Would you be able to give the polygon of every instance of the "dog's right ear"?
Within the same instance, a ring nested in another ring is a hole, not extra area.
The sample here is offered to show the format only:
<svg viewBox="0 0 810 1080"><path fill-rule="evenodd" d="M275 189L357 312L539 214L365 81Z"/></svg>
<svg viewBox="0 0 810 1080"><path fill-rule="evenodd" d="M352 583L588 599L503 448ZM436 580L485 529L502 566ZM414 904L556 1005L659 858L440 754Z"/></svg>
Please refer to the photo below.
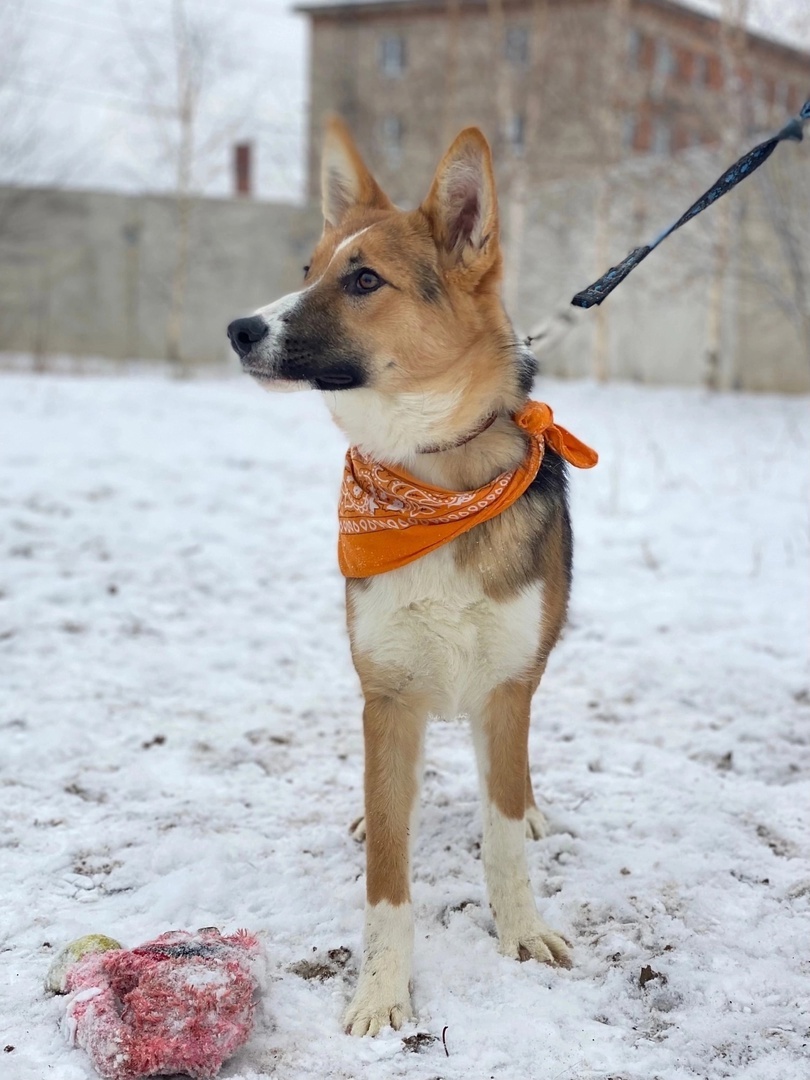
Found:
<svg viewBox="0 0 810 1080"><path fill-rule="evenodd" d="M322 202L325 229L338 227L351 209L358 208L393 209L393 205L381 189L365 164L344 121L333 114L327 121L321 162Z"/></svg>

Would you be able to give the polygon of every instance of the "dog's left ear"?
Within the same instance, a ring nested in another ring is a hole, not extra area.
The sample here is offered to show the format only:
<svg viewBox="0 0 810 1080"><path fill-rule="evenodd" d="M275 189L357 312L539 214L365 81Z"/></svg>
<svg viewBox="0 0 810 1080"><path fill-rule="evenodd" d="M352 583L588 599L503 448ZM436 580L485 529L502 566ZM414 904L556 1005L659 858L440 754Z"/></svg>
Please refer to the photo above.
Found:
<svg viewBox="0 0 810 1080"><path fill-rule="evenodd" d="M460 276L474 286L491 270L501 264L498 231L498 210L491 154L487 141L478 128L467 128L458 135L440 162L427 197L420 208L428 220L444 266L449 270L456 270Z"/></svg>
<svg viewBox="0 0 810 1080"><path fill-rule="evenodd" d="M379 186L363 160L345 123L335 114L327 119L321 164L322 202L325 229L339 227L349 212L354 208L393 209L393 205Z"/></svg>

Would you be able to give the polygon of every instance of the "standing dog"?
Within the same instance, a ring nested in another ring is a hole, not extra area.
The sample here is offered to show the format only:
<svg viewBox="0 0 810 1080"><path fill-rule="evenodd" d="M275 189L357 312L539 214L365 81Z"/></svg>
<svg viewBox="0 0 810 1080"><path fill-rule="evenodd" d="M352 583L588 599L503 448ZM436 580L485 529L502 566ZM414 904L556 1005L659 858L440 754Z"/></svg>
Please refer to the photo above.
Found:
<svg viewBox="0 0 810 1080"><path fill-rule="evenodd" d="M372 1035L411 1016L410 990L413 920L410 890L410 856L421 776L424 734L428 716L469 716L477 756L483 805L482 862L501 951L509 957L570 965L568 946L539 916L528 877L524 835L543 836L544 821L535 804L528 763L530 703L565 620L571 579L572 546L563 455L576 464L594 464L576 457L584 447L552 422L546 405L531 423L519 423L535 373L534 360L520 347L499 296L502 269L496 197L489 146L478 129L463 130L443 157L424 203L413 212L396 209L367 170L344 124L334 118L327 127L322 166L324 230L300 290L230 325L228 335L246 371L268 389L317 388L352 445L341 497L341 567L347 578L347 615L352 654L364 696L367 897L363 962L355 995L344 1020L348 1032ZM499 494L523 470L520 495L502 509ZM404 548L412 535L439 536Z"/></svg>

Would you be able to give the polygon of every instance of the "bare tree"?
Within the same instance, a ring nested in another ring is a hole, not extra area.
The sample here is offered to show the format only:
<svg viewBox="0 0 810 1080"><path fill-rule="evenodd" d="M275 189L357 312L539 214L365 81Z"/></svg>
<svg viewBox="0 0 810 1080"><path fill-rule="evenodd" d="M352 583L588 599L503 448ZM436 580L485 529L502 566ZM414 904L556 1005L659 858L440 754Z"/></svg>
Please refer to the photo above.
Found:
<svg viewBox="0 0 810 1080"><path fill-rule="evenodd" d="M746 246L740 267L741 275L756 286L765 288L778 309L794 328L801 343L805 358L810 364L810 185L807 178L808 152L805 143L774 155L766 167L758 172L749 205L748 224L753 234ZM768 0L761 13L771 26L790 36L801 47L810 48L810 11L804 2L792 6ZM810 85L805 94L810 97Z"/></svg>
<svg viewBox="0 0 810 1080"><path fill-rule="evenodd" d="M486 0L490 26L491 61L490 74L495 109L494 156L500 163L499 189L502 219L509 216L514 194L513 187L516 169L515 150L510 134L510 126L514 113L511 80L506 67L507 51L507 34L503 0ZM507 308L512 306L516 273L514 268L520 265L520 255L518 239L512 235L512 229L508 227L506 231L504 296Z"/></svg>
<svg viewBox="0 0 810 1080"><path fill-rule="evenodd" d="M120 9L130 63L118 66L111 76L112 81L143 102L143 116L154 144L153 159L148 162L145 183L154 185L163 168L168 174L168 185L174 197L175 214L172 267L169 284L169 305L166 329L166 349L169 360L183 370L186 362L182 348L182 336L188 278L194 192L202 186L199 174L202 159L201 132L206 94L212 90L216 81L218 33L220 28L198 12L190 15L185 0L168 0L157 33L142 21L142 15L125 0L121 0Z"/></svg>
<svg viewBox="0 0 810 1080"><path fill-rule="evenodd" d="M763 288L795 329L806 357L810 355L810 198L804 169L794 148L777 153L747 186L712 211L712 247L702 265L697 266L708 278L704 381L708 388L736 386L740 374L736 369L737 342L729 330L739 289L746 284ZM810 45L810 18L806 4L767 0L721 0L719 49L724 91L712 101L713 116L704 118L719 135L718 145L725 165L734 160L754 135L764 136L787 120L788 101L767 103L758 97L756 81L750 82L751 65L749 28L753 23L796 45Z"/></svg>
<svg viewBox="0 0 810 1080"><path fill-rule="evenodd" d="M0 8L0 164L3 182L13 184L26 176L42 145L42 133L38 118L41 108L32 107L30 100L26 100L24 82L29 66L31 47L31 24L24 0L6 0Z"/></svg>
<svg viewBox="0 0 810 1080"><path fill-rule="evenodd" d="M550 0L532 0L518 16L500 0L486 0L491 56L487 71L491 94L492 133L496 160L504 237L504 296L508 310L516 312L527 249L531 194L536 183L558 178L567 168L545 149L559 139L560 116L567 111L566 101L579 77L584 59L582 33L596 45L602 16L597 12L584 28L580 10L570 14L558 4L551 19ZM577 121L587 133L586 139L602 153L615 155L615 148L597 107L593 115L579 116ZM595 47L590 55L600 55Z"/></svg>
<svg viewBox="0 0 810 1080"><path fill-rule="evenodd" d="M75 179L86 160L90 141L84 142L63 123L55 139L55 110L62 104L60 99L65 87L65 71L69 65L75 40L71 35L56 41L43 29L29 0L3 0L0 4L0 184L22 188L33 183L62 186ZM47 70L47 79L43 78L43 69Z"/></svg>
<svg viewBox="0 0 810 1080"><path fill-rule="evenodd" d="M216 12L187 0L165 0L156 13L154 5L146 14L130 0L119 0L120 15L130 63L120 64L109 76L112 83L143 103L142 122L132 138L141 153L144 146L152 148L142 165L140 182L144 188L168 188L173 197L174 223L165 350L169 359L182 374L191 358L183 354L183 333L191 259L200 257L195 218L196 197L205 190L230 166L230 153L236 140L263 134L266 121L256 116L257 87L234 68L233 59L239 47L227 12L221 8ZM277 139L279 166L284 148Z"/></svg>
<svg viewBox="0 0 810 1080"><path fill-rule="evenodd" d="M639 58L633 66L627 53L632 26L626 0L611 0L604 38L603 90L594 108L594 142L599 158L591 178L595 189L594 271L601 273L625 251L642 243L685 209L684 192L698 194L750 144L754 114L757 62L750 55L751 39L747 31L754 13L753 0L722 0L716 47L722 85L709 94L700 84L695 87L690 118L681 112L680 124L693 120L692 134L707 144L687 154L668 152L631 155L627 143L632 136L632 119L640 102L648 100L666 121L670 105L666 91L667 65ZM706 320L703 354L703 381L708 387L735 386L740 375L736 369L735 308L742 280L756 272L801 336L806 333L803 312L810 278L806 262L810 248L804 223L810 218L801 169L789 169L790 150L776 156L758 176L763 195L753 199L754 186L745 186L689 228L688 246L677 260L658 261L659 271L648 279L651 289L673 297L702 283ZM601 379L608 376L609 330L613 308L608 304L590 311L594 332L593 375ZM788 25L797 42L810 40L810 16L798 5L793 9L775 5L768 27L784 38ZM531 333L556 344L582 320L570 317L561 324L564 305L552 317L534 322ZM764 251L742 256L743 214L758 215L758 235ZM772 108L759 113L763 134L787 118ZM756 12L762 26L763 7Z"/></svg>
<svg viewBox="0 0 810 1080"><path fill-rule="evenodd" d="M764 287L779 311L793 326L801 343L805 358L810 364L810 190L807 179L807 152L796 151L802 156L784 154L774 158L758 180L757 197L754 207L753 235L747 245L741 273L756 286Z"/></svg>
<svg viewBox="0 0 810 1080"><path fill-rule="evenodd" d="M55 151L48 140L44 117L49 102L47 97L32 88L30 75L36 71L37 41L29 7L24 0L4 0L0 7L0 183L8 186L0 206L0 237L8 237L13 224L14 211L27 196L23 184L30 183L32 175L53 176L67 171L69 154L62 149Z"/></svg>
<svg viewBox="0 0 810 1080"><path fill-rule="evenodd" d="M737 203L725 199L715 210L716 227L709 286L707 331L704 354L704 382L708 389L718 389L722 384L733 384L733 345L724 339L723 326L729 288L734 286L732 281L737 248ZM748 40L747 27L750 17L750 0L723 0L720 23L719 52L726 92L715 100L715 125L720 131L720 142L724 158L731 160L738 154L744 131L743 90L743 71Z"/></svg>
<svg viewBox="0 0 810 1080"><path fill-rule="evenodd" d="M523 111L517 112L509 90L510 82L504 68L506 33L501 0L489 0L491 19L500 47L497 61L493 66L501 88L496 95L502 151L505 167L501 183L507 239L504 292L507 308L514 310L517 305L518 287L526 240L526 224L529 193L533 171L537 166L538 149L542 136L542 95L540 91L547 54L546 33L548 22L548 0L532 0L526 34L525 80L530 92L524 96Z"/></svg>
<svg viewBox="0 0 810 1080"><path fill-rule="evenodd" d="M612 0L607 17L607 39L603 57L603 90L600 101L598 130L596 136L601 162L598 170L596 208L595 266L607 265L611 257L611 208L615 193L616 165L622 155L622 87L628 59L629 0ZM600 381L608 379L609 331L609 311L601 306L597 307L593 356L593 376Z"/></svg>
<svg viewBox="0 0 810 1080"><path fill-rule="evenodd" d="M50 289L61 273L70 273L78 254L75 248L68 253L55 249L45 223L34 213L31 181L65 182L82 159L82 148L68 138L54 146L46 122L51 100L58 95L60 64L54 63L56 71L49 88L35 78L41 71L40 46L36 24L26 0L5 0L0 6L0 186L0 259L13 271L3 275L0 299L0 349L19 348L22 339L28 338L36 370L46 369L51 335L49 312ZM51 47L51 62L59 59ZM20 321L20 309L26 314Z"/></svg>
<svg viewBox="0 0 810 1080"><path fill-rule="evenodd" d="M19 81L23 74L28 41L28 26L22 0L11 0L0 8L0 167L2 171L0 181L10 186L0 192L0 254L5 258L13 258L15 254L12 249L18 238L14 227L21 199L21 191L13 186L26 171L26 167L39 142L35 119L25 107L20 91ZM0 306L0 349L7 339Z"/></svg>
<svg viewBox="0 0 810 1080"><path fill-rule="evenodd" d="M630 0L611 0L585 25L576 11L557 11L552 25L548 0L533 0L531 64L526 76L531 90L526 102L525 124L527 152L515 162L510 176L509 199L510 242L519 252L525 244L528 200L533 178L550 175L542 148L549 131L543 103L566 93L554 84L558 81L564 86L581 78L582 49L590 47L593 88L591 108L576 118L591 159L588 168L594 191L593 267L608 265L616 239L612 226L612 211L621 182L620 165L625 154L623 119L629 103L627 85ZM549 348L581 321L581 312L571 312L567 298L561 298L551 315L533 325L530 336L542 348ZM609 331L609 311L600 307L592 316L595 325L591 363L593 376L601 381L608 377ZM553 24L553 41L548 37Z"/></svg>

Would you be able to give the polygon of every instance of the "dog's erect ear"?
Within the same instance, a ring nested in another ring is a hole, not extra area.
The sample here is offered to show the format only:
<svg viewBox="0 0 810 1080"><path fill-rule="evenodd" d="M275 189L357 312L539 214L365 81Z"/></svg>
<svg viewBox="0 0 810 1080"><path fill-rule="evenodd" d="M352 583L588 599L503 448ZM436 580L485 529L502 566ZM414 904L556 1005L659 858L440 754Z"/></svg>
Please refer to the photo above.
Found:
<svg viewBox="0 0 810 1080"><path fill-rule="evenodd" d="M458 135L440 162L427 197L421 207L430 224L443 263L448 270L457 267L471 282L476 282L498 262L499 254L497 201L490 148L483 134L476 128L467 128Z"/></svg>
<svg viewBox="0 0 810 1080"><path fill-rule="evenodd" d="M321 166L323 215L326 229L338 227L351 209L358 207L380 209L393 209L393 205L381 189L366 166L344 122L334 114L327 119Z"/></svg>

